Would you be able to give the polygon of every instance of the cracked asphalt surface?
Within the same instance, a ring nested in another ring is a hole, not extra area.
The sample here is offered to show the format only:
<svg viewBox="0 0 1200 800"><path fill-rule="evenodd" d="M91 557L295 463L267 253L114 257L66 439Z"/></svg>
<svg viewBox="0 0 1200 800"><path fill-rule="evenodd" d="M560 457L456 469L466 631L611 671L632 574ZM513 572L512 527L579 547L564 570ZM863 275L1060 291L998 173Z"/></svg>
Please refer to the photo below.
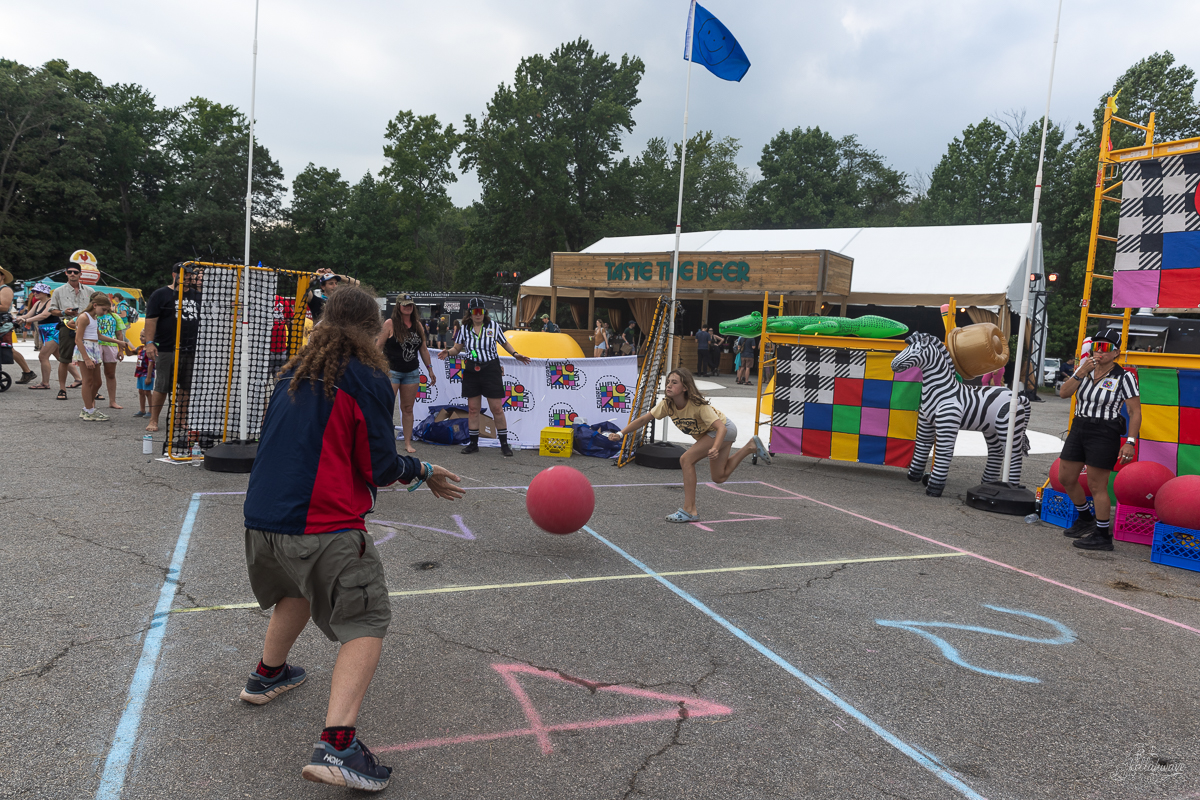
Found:
<svg viewBox="0 0 1200 800"><path fill-rule="evenodd" d="M1078 552L1052 526L974 511L960 502L983 470L983 458L956 458L944 498L929 499L898 470L782 456L772 466L744 464L728 485L699 489L700 514L713 530L661 522L682 500L678 474L571 458L598 488L591 528L677 586L974 792L988 798L1179 798L1200 796L1196 667L1200 626L1200 574L1151 564L1148 547L1118 542L1113 553ZM439 502L426 492L383 491L371 523L393 596L393 624L358 726L364 740L397 770L386 795L431 798L946 798L966 796L585 531L556 538L531 526L519 487L555 461L524 451L513 459L421 445L422 456L460 472L469 491L460 503ZM107 424L79 422L77 390L69 403L15 386L0 397L7 443L0 500L1 625L0 741L11 755L0 766L0 797L93 797L192 492L242 492L246 478L164 464L142 455L131 364L122 366L122 410ZM258 655L269 614L256 608L184 611L252 601L245 576L240 495L207 493L202 498L122 797L349 797L354 793L306 783L298 777L322 724L335 647L310 625L291 657L310 672L307 684L260 708L235 699ZM1055 434L1066 428L1067 404L1053 399L1034 407L1033 429ZM1053 456L1029 457L1026 484L1045 475ZM1041 617L1069 628L1073 640L1055 645L1056 628ZM742 522L736 514L780 517Z"/></svg>

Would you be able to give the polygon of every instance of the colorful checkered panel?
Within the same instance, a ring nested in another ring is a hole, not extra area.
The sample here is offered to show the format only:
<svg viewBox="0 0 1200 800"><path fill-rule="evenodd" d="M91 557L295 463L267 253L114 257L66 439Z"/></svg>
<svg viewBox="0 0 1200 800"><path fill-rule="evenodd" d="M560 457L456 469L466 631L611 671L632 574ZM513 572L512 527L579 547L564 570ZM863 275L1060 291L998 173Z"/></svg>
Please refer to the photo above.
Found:
<svg viewBox="0 0 1200 800"><path fill-rule="evenodd" d="M912 457L921 395L920 370L894 374L890 366L894 354L830 348L779 346L773 407L771 446L772 451L845 461L908 467Z"/></svg>
<svg viewBox="0 0 1200 800"><path fill-rule="evenodd" d="M1141 367L1137 369L1142 415L1142 422L1137 456L1139 460L1155 461L1166 466L1177 475L1200 474L1200 370L1179 370Z"/></svg>
<svg viewBox="0 0 1200 800"><path fill-rule="evenodd" d="M1113 306L1121 308L1159 307L1180 308L1200 308L1200 197L1197 193L1200 182L1200 152L1122 165L1123 181L1113 286Z"/></svg>

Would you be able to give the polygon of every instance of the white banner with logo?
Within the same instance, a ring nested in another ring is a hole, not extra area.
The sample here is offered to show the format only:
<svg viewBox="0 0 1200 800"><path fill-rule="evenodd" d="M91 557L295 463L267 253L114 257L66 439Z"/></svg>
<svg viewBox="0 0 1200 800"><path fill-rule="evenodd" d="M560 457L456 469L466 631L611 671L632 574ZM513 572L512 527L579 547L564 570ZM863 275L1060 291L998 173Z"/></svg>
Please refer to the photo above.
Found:
<svg viewBox="0 0 1200 800"><path fill-rule="evenodd" d="M512 358L501 357L505 390L504 409L509 435L509 444L515 449L538 449L541 429L548 426L566 426L610 421L620 427L627 425L638 375L636 355L615 357L576 359L535 359L527 366ZM461 372L466 368L464 359L437 361L438 351L430 349L437 382L431 382L424 364L419 364L421 373L413 419L418 424L430 414L433 406L452 405L466 408L467 402L461 393ZM498 439L480 438L480 446L499 447ZM491 416L487 401L483 398L481 411Z"/></svg>

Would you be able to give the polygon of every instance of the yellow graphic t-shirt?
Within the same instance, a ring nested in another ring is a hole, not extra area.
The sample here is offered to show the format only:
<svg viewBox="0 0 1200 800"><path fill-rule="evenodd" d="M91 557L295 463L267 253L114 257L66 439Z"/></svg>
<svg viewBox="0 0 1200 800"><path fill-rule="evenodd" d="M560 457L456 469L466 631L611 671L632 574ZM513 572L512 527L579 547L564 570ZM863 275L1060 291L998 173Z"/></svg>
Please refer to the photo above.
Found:
<svg viewBox="0 0 1200 800"><path fill-rule="evenodd" d="M677 408L671 398L663 398L650 412L653 417L660 420L668 416L675 426L682 432L698 440L713 429L718 420L728 423L726 416L712 405L700 405L690 401L682 408Z"/></svg>

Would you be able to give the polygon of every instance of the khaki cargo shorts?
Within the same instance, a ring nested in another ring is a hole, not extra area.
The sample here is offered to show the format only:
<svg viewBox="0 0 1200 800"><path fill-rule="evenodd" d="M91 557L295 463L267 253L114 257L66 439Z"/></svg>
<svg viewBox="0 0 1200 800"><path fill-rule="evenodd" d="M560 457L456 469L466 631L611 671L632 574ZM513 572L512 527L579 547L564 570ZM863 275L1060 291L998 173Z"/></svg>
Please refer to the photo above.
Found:
<svg viewBox="0 0 1200 800"><path fill-rule="evenodd" d="M263 610L269 609L286 597L308 599L312 620L330 640L343 643L362 637L383 638L392 617L383 568L372 540L364 530L349 530L333 533L296 535L278 534L247 528L245 532L246 557L250 582L256 599Z"/></svg>

